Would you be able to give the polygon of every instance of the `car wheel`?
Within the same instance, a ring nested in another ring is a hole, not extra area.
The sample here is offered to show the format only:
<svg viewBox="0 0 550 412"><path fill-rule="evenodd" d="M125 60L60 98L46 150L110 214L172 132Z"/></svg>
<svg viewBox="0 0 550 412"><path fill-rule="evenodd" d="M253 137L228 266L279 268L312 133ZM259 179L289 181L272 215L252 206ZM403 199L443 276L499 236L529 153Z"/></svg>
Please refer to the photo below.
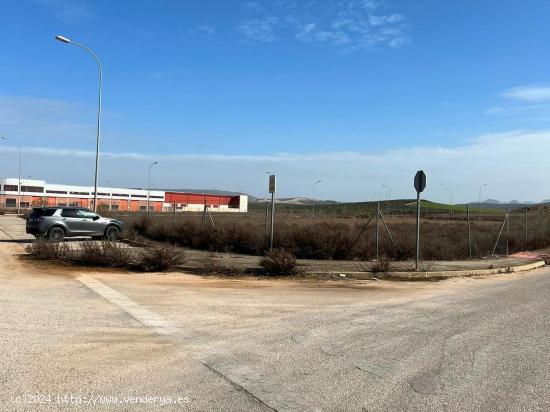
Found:
<svg viewBox="0 0 550 412"><path fill-rule="evenodd" d="M48 232L48 239L52 241L59 242L63 241L65 234L64 230L60 227L52 227Z"/></svg>
<svg viewBox="0 0 550 412"><path fill-rule="evenodd" d="M114 226L108 226L106 230L105 231L105 239L111 241L116 241L120 236L120 230L118 227Z"/></svg>

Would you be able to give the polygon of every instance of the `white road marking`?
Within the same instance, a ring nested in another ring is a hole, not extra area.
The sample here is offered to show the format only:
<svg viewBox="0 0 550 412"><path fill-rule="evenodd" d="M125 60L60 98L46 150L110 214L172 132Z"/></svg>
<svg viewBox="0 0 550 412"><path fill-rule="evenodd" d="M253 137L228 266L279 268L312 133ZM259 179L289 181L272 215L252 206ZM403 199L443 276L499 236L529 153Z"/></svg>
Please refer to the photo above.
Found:
<svg viewBox="0 0 550 412"><path fill-rule="evenodd" d="M113 289L105 285L99 281L87 275L81 275L78 280L95 292L124 311L143 324L149 327L156 333L163 336L172 335L178 335L178 330L172 324L153 312L141 306L129 298Z"/></svg>
<svg viewBox="0 0 550 412"><path fill-rule="evenodd" d="M254 401L271 410L277 411L254 393L259 391L262 397L266 396L271 403L277 403L278 398L273 398L273 386L265 381L265 377L256 373L242 364L240 360L222 358L203 349L199 351L191 351L196 359L211 371L251 397ZM96 293L121 309L146 326L150 328L159 335L181 338L181 332L169 322L120 293L88 275L81 275L77 279ZM299 410L306 409L303 405L301 407L285 408ZM285 404L290 405L288 398L285 394Z"/></svg>

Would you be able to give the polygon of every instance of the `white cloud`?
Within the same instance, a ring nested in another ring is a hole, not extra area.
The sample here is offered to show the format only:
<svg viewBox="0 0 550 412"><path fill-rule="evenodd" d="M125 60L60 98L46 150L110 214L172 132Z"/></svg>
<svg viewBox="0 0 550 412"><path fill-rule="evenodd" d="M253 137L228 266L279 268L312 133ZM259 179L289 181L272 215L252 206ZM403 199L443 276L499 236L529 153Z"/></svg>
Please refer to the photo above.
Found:
<svg viewBox="0 0 550 412"><path fill-rule="evenodd" d="M209 35L213 35L215 32L215 28L209 25L204 24L202 25L197 26L197 29L202 32Z"/></svg>
<svg viewBox="0 0 550 412"><path fill-rule="evenodd" d="M188 153L173 154L117 153L103 153L100 169L101 177L111 179L120 185L133 186L143 185L148 165L152 160L159 161L159 168L155 170L155 182L157 186L233 189L246 191L253 194L263 194L265 170L275 170L280 178L281 196L308 195L313 178L323 179L323 186L320 190L321 197L342 200L360 200L372 198L372 192L382 184L389 185L395 197L408 198L413 197L412 178L417 169L424 169L428 176L428 186L425 196L430 199L446 201L448 196L445 187L453 187L457 202L474 201L480 183L489 183L484 192L486 196L504 201L516 198L532 200L550 199L550 190L546 181L550 171L547 155L550 151L550 131L530 132L514 131L507 133L484 135L458 147L437 146L404 148L377 153L349 151L321 153L300 153L244 154L239 155ZM88 183L92 178L94 152L77 149L54 149L42 147L24 147L24 154L26 174L61 183ZM16 148L0 144L0 175L13 175L17 169ZM71 159L83 159L77 162L80 167L70 167ZM191 170L203 170L203 173L184 173Z"/></svg>
<svg viewBox="0 0 550 412"><path fill-rule="evenodd" d="M278 18L271 16L266 17L251 19L244 21L236 28L246 40L249 40L263 42L271 42L276 40L275 29L278 22Z"/></svg>
<svg viewBox="0 0 550 412"><path fill-rule="evenodd" d="M286 37L291 37L303 42L327 44L337 47L340 51L347 52L384 47L398 48L411 43L405 32L406 27L405 18L402 14L393 12L384 13L380 4L374 1L356 0L349 0L331 1L325 0L300 3L281 0L259 7L247 7L248 12L253 14L255 18L244 20L237 29L246 40L267 41L274 41ZM373 15L375 9L379 12Z"/></svg>
<svg viewBox="0 0 550 412"><path fill-rule="evenodd" d="M538 85L526 85L508 89L502 92L502 96L507 98L530 103L550 102L550 86Z"/></svg>
<svg viewBox="0 0 550 412"><path fill-rule="evenodd" d="M534 122L538 123L550 121L550 86L544 85L524 85L503 90L499 95L501 99L500 103L483 111L485 115L496 115L505 116L509 119L513 119L525 123Z"/></svg>
<svg viewBox="0 0 550 412"><path fill-rule="evenodd" d="M379 26L396 23L400 21L404 20L404 18L401 14L395 13L394 14L377 16L373 15L369 15L369 23L373 26Z"/></svg>
<svg viewBox="0 0 550 412"><path fill-rule="evenodd" d="M79 23L94 18L95 16L94 12L90 9L90 4L86 2L78 0L31 0L31 2L42 6L50 10L55 18L68 23Z"/></svg>

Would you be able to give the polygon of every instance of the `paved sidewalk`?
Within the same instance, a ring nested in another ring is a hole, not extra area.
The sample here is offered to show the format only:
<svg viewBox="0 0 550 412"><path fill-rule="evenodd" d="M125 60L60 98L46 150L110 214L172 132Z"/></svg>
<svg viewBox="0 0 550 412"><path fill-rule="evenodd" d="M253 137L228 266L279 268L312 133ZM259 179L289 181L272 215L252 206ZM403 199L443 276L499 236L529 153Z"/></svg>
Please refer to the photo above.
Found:
<svg viewBox="0 0 550 412"><path fill-rule="evenodd" d="M496 270L507 271L511 268L531 264L542 260L536 255L524 256L494 257L483 259L448 261L421 261L420 271L424 273L429 272L439 273L456 271L461 272L477 270ZM218 265L222 267L254 272L260 268L259 262L261 257L228 253L217 253L187 249L188 260L183 268L190 271L199 270L209 265ZM299 259L298 264L306 273L315 274L337 275L341 274L356 275L372 273L377 263L373 261L321 260L313 260ZM414 272L414 261L390 261L389 272Z"/></svg>

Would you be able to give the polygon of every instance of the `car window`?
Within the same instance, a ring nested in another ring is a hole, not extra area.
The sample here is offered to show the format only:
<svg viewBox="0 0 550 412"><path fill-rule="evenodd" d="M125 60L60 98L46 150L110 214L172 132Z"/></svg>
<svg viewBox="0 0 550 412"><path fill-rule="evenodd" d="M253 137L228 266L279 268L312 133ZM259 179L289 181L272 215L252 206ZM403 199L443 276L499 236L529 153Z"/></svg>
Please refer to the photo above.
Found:
<svg viewBox="0 0 550 412"><path fill-rule="evenodd" d="M64 217L74 218L78 217L77 213L77 209L63 209L61 213L61 216Z"/></svg>
<svg viewBox="0 0 550 412"><path fill-rule="evenodd" d="M53 216L56 210L55 208L35 208L30 215L30 217L44 217Z"/></svg>
<svg viewBox="0 0 550 412"><path fill-rule="evenodd" d="M81 217L88 218L92 219L97 216L97 214L91 211L83 209L79 209L81 210L78 210L78 217Z"/></svg>

